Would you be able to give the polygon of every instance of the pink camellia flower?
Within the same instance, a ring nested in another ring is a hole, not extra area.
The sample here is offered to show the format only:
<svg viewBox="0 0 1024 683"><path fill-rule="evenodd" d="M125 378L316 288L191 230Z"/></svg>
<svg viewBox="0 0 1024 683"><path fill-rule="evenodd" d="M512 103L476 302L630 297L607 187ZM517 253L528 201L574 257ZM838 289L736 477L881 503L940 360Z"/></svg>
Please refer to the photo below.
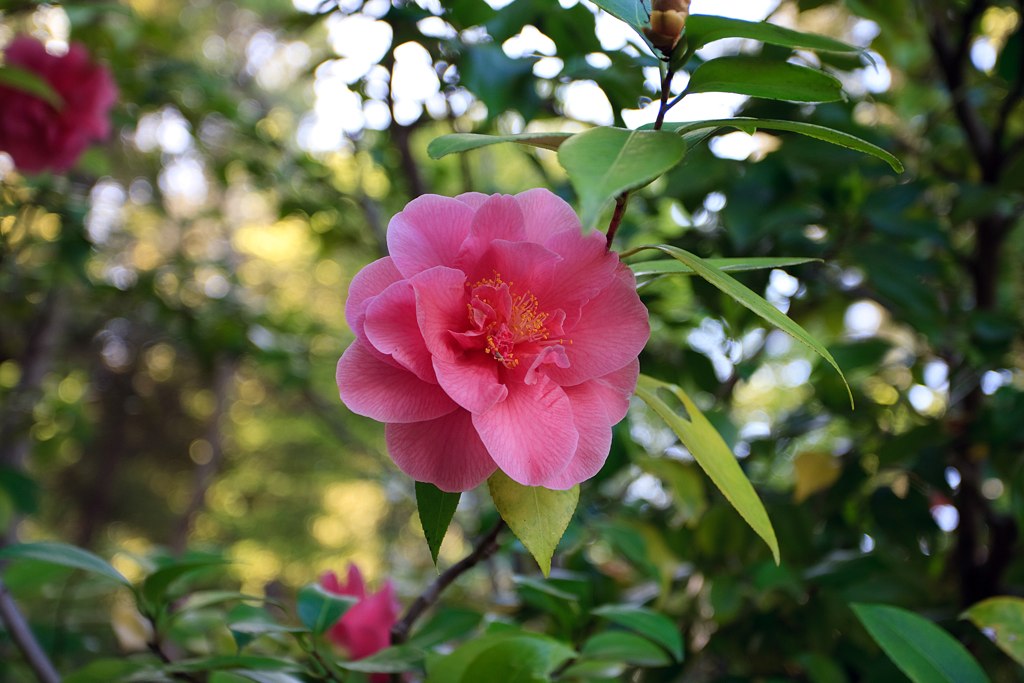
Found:
<svg viewBox="0 0 1024 683"><path fill-rule="evenodd" d="M389 646L391 629L397 620L400 608L391 582L387 581L377 593L368 594L360 570L353 564L349 564L347 582L341 583L334 572L327 572L320 579L321 586L328 591L340 595L356 597L360 600L348 610L328 632L328 639L341 648L354 660L365 658Z"/></svg>
<svg viewBox="0 0 1024 683"><path fill-rule="evenodd" d="M597 473L610 453L611 427L625 416L638 376L638 355L649 337L648 313L638 298L633 275L607 247L602 233L583 234L579 220L569 205L545 189L533 189L514 196L467 193L454 198L426 195L413 200L389 224L387 239L390 255L367 266L351 282L345 316L357 338L338 362L337 380L342 401L353 411L386 423L387 448L399 468L418 481L430 482L447 491L467 491L484 481L498 468L520 484L565 490Z"/></svg>
<svg viewBox="0 0 1024 683"><path fill-rule="evenodd" d="M34 173L46 170L63 171L73 166L81 154L92 141L105 139L110 133L109 111L117 97L117 88L106 67L92 63L85 48L79 44L72 44L66 54L59 56L49 54L40 41L20 35L11 42L4 54L6 64L32 72L47 82L62 98L64 105L58 110L41 98L0 84L0 150L9 153L18 169L24 172Z"/></svg>

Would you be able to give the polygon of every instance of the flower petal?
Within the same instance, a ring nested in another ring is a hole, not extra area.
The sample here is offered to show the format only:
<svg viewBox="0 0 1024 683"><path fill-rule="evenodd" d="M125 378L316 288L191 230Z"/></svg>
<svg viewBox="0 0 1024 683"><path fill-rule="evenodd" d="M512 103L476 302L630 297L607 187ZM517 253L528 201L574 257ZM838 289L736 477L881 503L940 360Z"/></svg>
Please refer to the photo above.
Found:
<svg viewBox="0 0 1024 683"><path fill-rule="evenodd" d="M473 415L473 423L492 458L509 477L521 484L529 486L540 485L567 466L576 450L579 436L573 423L571 406L565 390L545 378L534 384L510 384L508 397L485 412Z"/></svg>
<svg viewBox="0 0 1024 683"><path fill-rule="evenodd" d="M407 280L394 283L369 302L365 312L364 329L367 340L380 352L390 356L404 367L416 374L421 380L436 384L430 353L425 344L417 322L415 293L411 284Z"/></svg>
<svg viewBox="0 0 1024 683"><path fill-rule="evenodd" d="M438 385L424 382L411 372L385 363L370 352L363 342L356 340L344 353L338 363L336 377L341 400L353 412L382 422L395 423L418 422L437 418L456 410L457 406Z"/></svg>
<svg viewBox="0 0 1024 683"><path fill-rule="evenodd" d="M457 410L448 415L434 420L405 424L387 424L385 432L388 450L392 458L401 470L416 480L431 483L442 490L450 492L470 490L488 478L497 467L478 435L469 412Z"/></svg>
<svg viewBox="0 0 1024 683"><path fill-rule="evenodd" d="M566 329L566 334L572 341L567 347L571 367L564 369L550 366L545 368L546 374L560 385L569 386L606 375L625 366L637 357L649 338L650 330L647 310L641 302L632 283L632 275L617 274L612 283L587 303L582 309L580 319L574 326Z"/></svg>
<svg viewBox="0 0 1024 683"><path fill-rule="evenodd" d="M345 310L346 321L352 331L361 338L365 338L363 331L363 321L365 317L365 312L370 300L381 293L390 285L402 279L401 275L390 257L384 257L367 265L354 276L349 286Z"/></svg>
<svg viewBox="0 0 1024 683"><path fill-rule="evenodd" d="M435 266L454 266L461 246L470 233L474 212L470 206L455 199L434 195L423 195L411 201L404 210L394 216L388 226L387 237L388 250L399 271L407 278Z"/></svg>
<svg viewBox="0 0 1024 683"><path fill-rule="evenodd" d="M490 196L486 194L478 192L467 192L458 195L454 198L466 204L475 210L484 204Z"/></svg>
<svg viewBox="0 0 1024 683"><path fill-rule="evenodd" d="M432 356L454 362L462 353L462 347L451 334L464 332L469 326L467 303L466 275L460 271L444 267L436 267L420 273L409 280L415 292L417 322L426 346Z"/></svg>
<svg viewBox="0 0 1024 683"><path fill-rule="evenodd" d="M491 195L476 209L472 223L471 234L460 247L457 264L461 267L475 265L483 254L494 241L501 240L516 242L523 240L525 236L523 213L514 197L505 195Z"/></svg>
<svg viewBox="0 0 1024 683"><path fill-rule="evenodd" d="M484 412L500 401L504 400L508 393L507 387L499 381L498 362L488 355L478 350L464 352L463 358L453 361L446 361L434 356L433 367L438 383L448 396L463 408L473 413Z"/></svg>
<svg viewBox="0 0 1024 683"><path fill-rule="evenodd" d="M356 603L342 616L329 633L328 637L347 651L353 660L362 659L390 646L390 631L398 617L399 608L392 585L389 581L379 592L370 595Z"/></svg>
<svg viewBox="0 0 1024 683"><path fill-rule="evenodd" d="M574 305L584 304L608 286L619 264L618 255L607 250L605 236L594 231L584 236L576 229L562 232L551 237L545 243L545 247L563 258L555 270L555 282L560 283L572 283L572 287L564 286L556 288L552 300L552 304L567 309Z"/></svg>
<svg viewBox="0 0 1024 683"><path fill-rule="evenodd" d="M544 188L534 188L518 194L515 197L524 216L525 238L530 241L544 244L547 239L560 232L570 230L580 234L582 230L580 220L570 205L552 192ZM604 243L604 236L599 237Z"/></svg>
<svg viewBox="0 0 1024 683"><path fill-rule="evenodd" d="M604 464L609 454L612 440L612 430L606 414L604 400L594 382L586 382L580 385L564 389L572 406L574 424L579 434L579 439L576 451L566 468L544 481L542 485L547 488L565 490L596 475Z"/></svg>
<svg viewBox="0 0 1024 683"><path fill-rule="evenodd" d="M616 424L624 418L628 411L630 400L636 388L639 372L639 362L636 358L620 369L584 384L592 389L601 398L607 418L612 425Z"/></svg>

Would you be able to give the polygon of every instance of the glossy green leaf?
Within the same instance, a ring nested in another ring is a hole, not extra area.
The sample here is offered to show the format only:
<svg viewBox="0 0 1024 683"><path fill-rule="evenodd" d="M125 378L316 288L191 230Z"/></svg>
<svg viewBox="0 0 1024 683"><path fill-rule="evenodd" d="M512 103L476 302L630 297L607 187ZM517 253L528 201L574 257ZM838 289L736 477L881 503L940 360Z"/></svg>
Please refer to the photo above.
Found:
<svg viewBox="0 0 1024 683"><path fill-rule="evenodd" d="M144 599L151 605L159 605L166 601L168 596L168 589L179 579L191 573L212 567L227 564L227 561L221 558L196 558L177 562L156 571L145 578L141 587L141 593Z"/></svg>
<svg viewBox="0 0 1024 683"><path fill-rule="evenodd" d="M792 132L873 156L887 163L896 173L902 173L904 168L900 160L887 151L862 139L847 133L822 126L803 122L743 117L728 119L720 119L683 123L669 123L664 125L664 130L670 130L685 136L698 131L730 127L751 134L760 129Z"/></svg>
<svg viewBox="0 0 1024 683"><path fill-rule="evenodd" d="M803 49L824 52L855 53L864 52L862 49L822 35L801 32L766 22L753 22L720 16L693 14L687 19L686 30L687 48L689 52L696 51L711 42L727 38L741 38L755 40L763 43L798 49Z"/></svg>
<svg viewBox="0 0 1024 683"><path fill-rule="evenodd" d="M352 596L340 595L328 591L320 585L314 583L299 589L296 608L300 621L315 634L319 635L335 624L359 599Z"/></svg>
<svg viewBox="0 0 1024 683"><path fill-rule="evenodd" d="M988 677L964 646L948 633L930 621L904 609L881 604L853 604L852 609L871 636L903 673L915 683L988 683Z"/></svg>
<svg viewBox="0 0 1024 683"><path fill-rule="evenodd" d="M645 246L640 249L656 249L671 256L694 271L698 275L748 309L806 346L822 357L838 372L846 387L851 406L853 406L853 395L842 371L829 351L803 328L763 298L715 266L687 251L668 245Z"/></svg>
<svg viewBox="0 0 1024 683"><path fill-rule="evenodd" d="M264 597L245 594L233 591L211 590L213 591L202 591L191 593L176 606L175 613L179 614L185 612L203 609L217 605L234 602L241 602L245 603L252 602L256 603L273 602Z"/></svg>
<svg viewBox="0 0 1024 683"><path fill-rule="evenodd" d="M643 637L627 631L606 631L593 636L584 643L581 653L585 658L608 661L623 661L635 666L650 667L660 667L672 664L672 660L662 647Z"/></svg>
<svg viewBox="0 0 1024 683"><path fill-rule="evenodd" d="M665 648L677 662L683 660L683 641L680 627L670 619L662 614L646 608L628 605L607 605L595 609L592 613L644 636Z"/></svg>
<svg viewBox="0 0 1024 683"><path fill-rule="evenodd" d="M130 587L130 581L108 563L91 552L67 544L52 542L39 542L14 545L0 549L0 559L12 560L21 559L29 559L56 565L83 570L109 579Z"/></svg>
<svg viewBox="0 0 1024 683"><path fill-rule="evenodd" d="M504 683L541 683L549 680L548 675L564 662L575 656L576 652L567 645L551 639L523 636L504 639L482 652L467 668L462 678L463 683L473 683L495 678L496 672L501 672L499 678Z"/></svg>
<svg viewBox="0 0 1024 683"><path fill-rule="evenodd" d="M423 651L410 645L401 645L387 648L365 658L355 661L337 663L339 667L347 670L371 673L398 673L415 670L421 666L424 659Z"/></svg>
<svg viewBox="0 0 1024 683"><path fill-rule="evenodd" d="M40 98L58 110L63 108L63 100L57 91L44 79L35 73L12 65L0 65L0 85L9 87Z"/></svg>
<svg viewBox="0 0 1024 683"><path fill-rule="evenodd" d="M968 619L980 629L990 629L994 635L996 645L1017 662L1024 667L1024 598L1002 596L990 598L975 604L963 613L960 617Z"/></svg>
<svg viewBox="0 0 1024 683"><path fill-rule="evenodd" d="M114 683L128 677L144 668L144 663L122 657L114 658L97 659L63 678L63 683Z"/></svg>
<svg viewBox="0 0 1024 683"><path fill-rule="evenodd" d="M649 24L650 0L594 0L595 5L624 22L636 31L649 47L650 43L643 32L643 28Z"/></svg>
<svg viewBox="0 0 1024 683"><path fill-rule="evenodd" d="M216 655L214 656L177 661L165 667L167 671L186 673L222 670L241 669L289 671L299 669L299 665L293 661L286 659L254 655Z"/></svg>
<svg viewBox="0 0 1024 683"><path fill-rule="evenodd" d="M428 155L433 159L439 159L450 154L464 152L500 143L512 142L552 150L557 150L561 144L574 135L573 133L552 132L550 133L525 133L510 135L490 135L466 133L445 135L437 138L430 142L427 148Z"/></svg>
<svg viewBox="0 0 1024 683"><path fill-rule="evenodd" d="M461 496L459 492L450 493L442 491L432 484L416 481L415 488L418 514L433 561L436 568L439 549L458 505Z"/></svg>
<svg viewBox="0 0 1024 683"><path fill-rule="evenodd" d="M686 88L688 94L711 92L735 93L760 98L797 102L819 103L835 101L842 98L842 85L838 79L822 71L753 55L723 57L707 61L695 69Z"/></svg>
<svg viewBox="0 0 1024 683"><path fill-rule="evenodd" d="M777 564L780 560L779 546L773 527L762 502L731 451L718 432L681 388L644 375L640 375L636 393L673 431L712 481L757 534L764 540L771 550ZM679 414L657 394L659 390L664 390L675 396L685 409L685 415Z"/></svg>
<svg viewBox="0 0 1024 683"><path fill-rule="evenodd" d="M524 486L514 481L498 469L488 480L488 486L497 511L510 528L536 560L545 576L550 573L551 558L575 511L579 497L579 485L564 491L551 490L541 487Z"/></svg>
<svg viewBox="0 0 1024 683"><path fill-rule="evenodd" d="M443 608L436 611L434 615L415 631L409 639L407 644L422 648L430 648L467 635L476 629L483 619L483 614L475 610L455 608Z"/></svg>
<svg viewBox="0 0 1024 683"><path fill-rule="evenodd" d="M803 257L749 257L747 258L733 258L707 259L705 262L725 272L738 272L755 270L779 268L803 264L810 262L820 262L820 259ZM632 264L628 265L637 277L644 276L673 274L694 275L697 273L692 268L674 259L663 259Z"/></svg>
<svg viewBox="0 0 1024 683"><path fill-rule="evenodd" d="M677 165L684 157L686 148L682 138L664 131L633 131L617 128L599 127L574 136L565 142L558 150L558 160L565 169L579 197L581 220L585 228L593 228L604 206L623 192L641 187Z"/></svg>

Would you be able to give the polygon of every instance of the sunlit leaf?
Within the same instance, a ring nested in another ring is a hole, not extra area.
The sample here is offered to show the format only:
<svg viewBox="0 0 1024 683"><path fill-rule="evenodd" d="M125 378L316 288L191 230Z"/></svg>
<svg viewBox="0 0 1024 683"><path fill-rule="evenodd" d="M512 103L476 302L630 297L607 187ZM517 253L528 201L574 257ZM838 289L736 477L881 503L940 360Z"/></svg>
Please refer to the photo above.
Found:
<svg viewBox="0 0 1024 683"><path fill-rule="evenodd" d="M663 129L673 131L685 137L695 132L712 130L725 127L730 127L751 134L760 129L791 132L873 156L887 163L896 173L901 173L905 170L899 159L884 149L850 134L822 126L803 122L743 117L728 119L719 119L682 123L666 123Z"/></svg>
<svg viewBox="0 0 1024 683"><path fill-rule="evenodd" d="M574 136L565 142L558 150L559 162L565 169L579 197L581 221L586 229L594 227L602 208L613 199L625 191L642 187L675 166L683 159L686 149L685 144L679 136L663 131L633 131L617 128L599 127Z"/></svg>
<svg viewBox="0 0 1024 683"><path fill-rule="evenodd" d="M488 486L496 508L502 518L536 560L545 576L550 573L551 558L574 513L579 497L579 485L564 491L525 486L517 483L498 469L488 480Z"/></svg>
<svg viewBox="0 0 1024 683"><path fill-rule="evenodd" d="M981 629L989 629L994 634L995 644L1024 667L1024 598L1003 596L988 599L973 605L961 615L961 618L967 618Z"/></svg>
<svg viewBox="0 0 1024 683"><path fill-rule="evenodd" d="M862 49L825 36L797 31L766 22L753 22L720 16L693 14L687 19L686 34L688 52L693 52L714 41L727 38L743 38L779 46L823 52L856 53L864 53Z"/></svg>
<svg viewBox="0 0 1024 683"><path fill-rule="evenodd" d="M415 489L418 513L433 562L437 565L438 552L459 502L461 496L460 492L450 493L442 491L432 484L416 481Z"/></svg>
<svg viewBox="0 0 1024 683"><path fill-rule="evenodd" d="M959 641L933 623L909 611L892 606L876 604L853 604L852 609L871 636L903 673L915 683L987 683L989 679L975 660Z"/></svg>
<svg viewBox="0 0 1024 683"><path fill-rule="evenodd" d="M681 388L644 375L640 375L636 393L673 431L712 481L757 534L764 540L771 550L777 564L780 560L780 554L776 535L762 502L731 451L719 434L690 398ZM682 415L658 395L659 390L667 391L681 403L686 414Z"/></svg>
<svg viewBox="0 0 1024 683"><path fill-rule="evenodd" d="M822 357L838 372L846 387L851 406L853 405L853 395L842 371L828 350L803 328L762 297L721 270L693 254L682 249L668 245L643 246L639 249L656 249L668 254L694 271L698 275L748 309L806 346Z"/></svg>
<svg viewBox="0 0 1024 683"><path fill-rule="evenodd" d="M17 559L30 559L55 565L84 570L104 577L130 587L130 581L108 563L91 552L67 544L51 542L40 542L14 545L0 549L0 559L12 560Z"/></svg>
<svg viewBox="0 0 1024 683"><path fill-rule="evenodd" d="M746 258L732 258L706 259L705 262L725 272L736 272L780 268L812 262L820 262L820 259L804 257L748 257ZM639 277L643 276L672 274L695 275L696 273L692 268L674 259L667 259L629 264L630 269Z"/></svg>
<svg viewBox="0 0 1024 683"><path fill-rule="evenodd" d="M712 92L734 93L760 98L797 102L819 103L835 101L842 98L842 84L838 79L822 71L780 61L754 56L743 55L716 58L706 62L695 69L685 91L690 94Z"/></svg>
<svg viewBox="0 0 1024 683"><path fill-rule="evenodd" d="M526 133L510 135L490 135L466 133L445 135L434 139L427 147L427 153L433 159L439 159L450 154L464 152L500 143L511 142L552 150L557 150L562 143L574 135L573 133L553 132L549 133Z"/></svg>
<svg viewBox="0 0 1024 683"><path fill-rule="evenodd" d="M828 489L837 481L841 473L841 465L838 459L829 453L818 451L803 451L796 456L793 462L795 481L794 500L798 503L802 502L815 493Z"/></svg>

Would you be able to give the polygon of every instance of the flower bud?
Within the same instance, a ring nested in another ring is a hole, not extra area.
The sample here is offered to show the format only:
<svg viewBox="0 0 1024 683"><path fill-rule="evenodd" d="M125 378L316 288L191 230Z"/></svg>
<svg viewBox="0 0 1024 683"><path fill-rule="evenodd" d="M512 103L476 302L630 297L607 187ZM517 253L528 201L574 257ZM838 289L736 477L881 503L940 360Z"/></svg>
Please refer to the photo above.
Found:
<svg viewBox="0 0 1024 683"><path fill-rule="evenodd" d="M654 46L666 55L670 54L675 48L679 41L689 14L690 0L653 0L650 16L650 28L644 28L644 33Z"/></svg>

